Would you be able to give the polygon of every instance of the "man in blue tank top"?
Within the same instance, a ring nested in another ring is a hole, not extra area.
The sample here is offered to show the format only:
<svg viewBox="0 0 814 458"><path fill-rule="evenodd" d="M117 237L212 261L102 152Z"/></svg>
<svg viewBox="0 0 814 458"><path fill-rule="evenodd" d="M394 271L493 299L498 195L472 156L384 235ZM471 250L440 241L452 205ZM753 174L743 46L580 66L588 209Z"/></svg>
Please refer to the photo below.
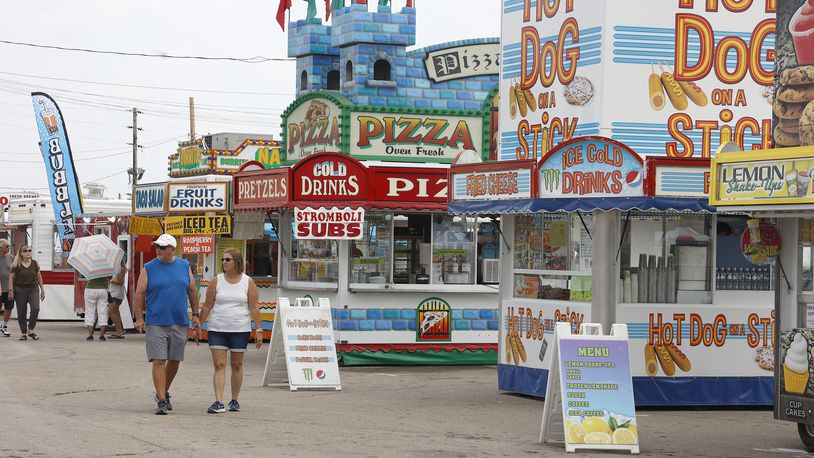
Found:
<svg viewBox="0 0 814 458"><path fill-rule="evenodd" d="M168 234L163 234L153 243L158 257L144 265L138 280L134 301L135 327L140 332L144 332L146 323L146 342L147 358L152 364L152 376L156 392L155 399L157 406L155 411L156 415L166 415L172 408L169 393L170 386L184 357L184 350L188 336L189 322L187 310L187 298L191 307L194 327L200 327L199 310L199 300L194 278L188 262L174 256L176 241L174 237ZM146 297L146 320L141 317Z"/></svg>

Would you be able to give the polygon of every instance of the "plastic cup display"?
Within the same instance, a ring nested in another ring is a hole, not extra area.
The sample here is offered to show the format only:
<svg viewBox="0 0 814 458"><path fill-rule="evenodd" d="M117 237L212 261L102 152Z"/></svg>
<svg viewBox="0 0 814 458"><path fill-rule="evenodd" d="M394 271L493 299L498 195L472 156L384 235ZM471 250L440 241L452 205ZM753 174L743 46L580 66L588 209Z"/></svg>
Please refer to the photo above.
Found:
<svg viewBox="0 0 814 458"><path fill-rule="evenodd" d="M796 170L794 170L786 174L785 178L788 196L797 196L797 182L798 174Z"/></svg>
<svg viewBox="0 0 814 458"><path fill-rule="evenodd" d="M747 224L749 232L751 244L756 244L760 242L759 219L748 219Z"/></svg>
<svg viewBox="0 0 814 458"><path fill-rule="evenodd" d="M802 171L798 173L797 180L797 193L798 197L803 197L807 195L809 191L810 186L811 178L808 172Z"/></svg>
<svg viewBox="0 0 814 458"><path fill-rule="evenodd" d="M798 64L803 65L814 64L814 6L806 1L795 13L789 22L789 30L792 37Z"/></svg>

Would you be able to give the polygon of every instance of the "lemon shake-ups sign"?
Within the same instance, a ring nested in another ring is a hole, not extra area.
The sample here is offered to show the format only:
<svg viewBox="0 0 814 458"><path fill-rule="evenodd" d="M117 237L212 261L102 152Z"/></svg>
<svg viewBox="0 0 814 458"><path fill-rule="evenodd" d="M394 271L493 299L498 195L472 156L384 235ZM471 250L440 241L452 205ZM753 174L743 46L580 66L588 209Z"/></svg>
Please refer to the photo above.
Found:
<svg viewBox="0 0 814 458"><path fill-rule="evenodd" d="M756 203L798 204L814 202L814 195L811 178L814 173L814 147L798 147L761 152L759 160L744 160L744 152L728 152L716 154L711 163L712 176L710 198L710 205L752 205Z"/></svg>

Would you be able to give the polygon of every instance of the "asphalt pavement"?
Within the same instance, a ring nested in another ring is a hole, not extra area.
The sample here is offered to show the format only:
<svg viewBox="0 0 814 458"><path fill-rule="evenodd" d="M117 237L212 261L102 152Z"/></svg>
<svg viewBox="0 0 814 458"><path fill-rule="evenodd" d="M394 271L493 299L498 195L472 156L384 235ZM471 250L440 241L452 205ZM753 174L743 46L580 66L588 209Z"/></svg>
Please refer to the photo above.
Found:
<svg viewBox="0 0 814 458"><path fill-rule="evenodd" d="M12 337L0 337L0 415L0 456L432 456L565 456L562 444L538 444L543 400L498 392L495 366L451 367L363 367L341 368L342 391L290 391L286 388L261 387L268 344L256 351L251 344L247 354L240 413L206 414L213 398L211 358L206 344L188 343L185 360L171 389L174 410L167 416L154 416L153 388L142 335L128 334L124 340L86 341L86 330L79 322L39 323L39 341L18 341L19 331L12 327ZM638 428L642 456L718 457L723 456L807 456L798 439L795 424L773 420L771 410L718 409L638 410ZM580 456L610 456L614 453L575 453Z"/></svg>

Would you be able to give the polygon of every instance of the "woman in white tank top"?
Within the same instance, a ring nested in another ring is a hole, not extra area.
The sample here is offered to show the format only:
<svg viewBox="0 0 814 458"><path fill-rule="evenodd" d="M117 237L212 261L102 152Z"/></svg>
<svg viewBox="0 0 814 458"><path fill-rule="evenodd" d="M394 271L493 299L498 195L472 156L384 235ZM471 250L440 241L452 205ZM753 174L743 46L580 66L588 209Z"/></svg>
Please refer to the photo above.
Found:
<svg viewBox="0 0 814 458"><path fill-rule="evenodd" d="M243 379L243 366L244 354L251 336L251 325L250 314L254 321L256 333L255 346L258 350L262 345L262 329L258 304L258 290L253 280L244 273L244 263L242 255L237 250L229 249L223 253L222 262L223 273L212 279L208 286L200 318L203 322L212 311L207 326L209 344L214 367L213 382L216 401L207 409L208 413L222 413L227 410L223 402L223 394L225 383L227 352L230 351L231 381L231 400L228 405L229 411L240 411L238 398Z"/></svg>

